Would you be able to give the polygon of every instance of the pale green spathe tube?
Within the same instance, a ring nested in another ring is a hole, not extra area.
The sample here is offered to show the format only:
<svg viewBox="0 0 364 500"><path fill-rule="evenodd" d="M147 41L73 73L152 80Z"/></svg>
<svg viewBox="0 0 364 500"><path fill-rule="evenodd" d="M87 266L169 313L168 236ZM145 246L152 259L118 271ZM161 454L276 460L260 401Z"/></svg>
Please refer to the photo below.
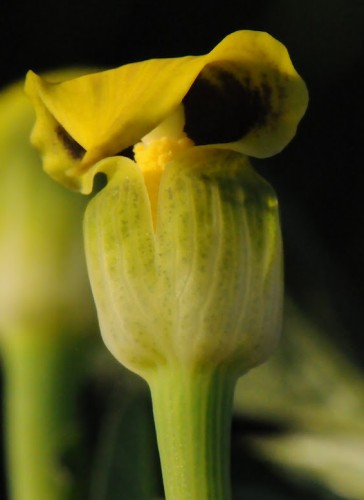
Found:
<svg viewBox="0 0 364 500"><path fill-rule="evenodd" d="M180 365L188 369L213 368L224 365L237 375L264 361L276 344L280 332L282 301L282 251L277 201L271 186L251 169L248 158L238 153L207 147L196 147L175 156L162 175L159 197L157 228L153 230L149 201L142 174L133 162L123 158L111 158L103 161L118 165L107 185L88 205L84 225L88 269L98 312L102 334L107 347L120 362L148 380L150 372L163 365Z"/></svg>

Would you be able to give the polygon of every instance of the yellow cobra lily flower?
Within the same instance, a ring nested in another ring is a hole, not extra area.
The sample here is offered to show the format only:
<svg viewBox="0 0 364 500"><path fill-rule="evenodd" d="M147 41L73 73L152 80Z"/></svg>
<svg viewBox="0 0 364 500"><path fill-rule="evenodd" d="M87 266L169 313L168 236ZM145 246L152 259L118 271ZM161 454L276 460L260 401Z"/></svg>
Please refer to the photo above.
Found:
<svg viewBox="0 0 364 500"><path fill-rule="evenodd" d="M89 273L104 341L117 359L147 380L151 388L167 499L177 500L226 500L229 496L228 473L228 431L234 385L238 376L266 359L276 344L279 335L282 303L282 252L277 201L273 190L250 166L248 156L263 158L279 152L292 138L307 106L308 96L305 84L294 69L285 47L265 32L239 31L228 36L207 55L145 61L55 84L28 73L26 89L35 106L37 117L32 139L42 154L45 170L58 181L83 193L91 193L95 174L103 171L109 182L89 203L84 222L84 234Z"/></svg>

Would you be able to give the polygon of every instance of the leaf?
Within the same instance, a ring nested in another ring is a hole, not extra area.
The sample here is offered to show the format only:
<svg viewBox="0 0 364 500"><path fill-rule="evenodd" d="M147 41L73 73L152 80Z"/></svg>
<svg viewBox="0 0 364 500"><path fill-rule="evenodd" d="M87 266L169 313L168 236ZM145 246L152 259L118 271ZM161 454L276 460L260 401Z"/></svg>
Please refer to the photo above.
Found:
<svg viewBox="0 0 364 500"><path fill-rule="evenodd" d="M240 413L267 423L274 423L287 431L273 436L254 435L250 440L251 444L266 460L279 465L291 476L297 476L316 483L345 498L358 499L364 498L364 426L362 417L364 410L364 378L362 373L338 347L331 338L291 302L287 300L287 307L284 334L281 344L275 355L265 365L254 370L242 379L236 391L236 410Z"/></svg>

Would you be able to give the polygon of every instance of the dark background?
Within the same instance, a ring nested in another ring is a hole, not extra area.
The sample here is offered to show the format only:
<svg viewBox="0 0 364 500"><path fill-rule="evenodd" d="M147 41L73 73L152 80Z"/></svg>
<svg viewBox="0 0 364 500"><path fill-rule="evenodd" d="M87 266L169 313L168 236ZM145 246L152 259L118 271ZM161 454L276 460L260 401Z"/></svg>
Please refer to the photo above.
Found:
<svg viewBox="0 0 364 500"><path fill-rule="evenodd" d="M37 72L63 67L79 66L111 67L152 57L166 57L207 52L227 34L238 29L249 29L267 31L286 45L296 68L306 81L310 94L309 109L299 128L297 136L279 156L262 161L255 161L255 165L276 189L280 201L285 249L287 289L316 320L327 327L332 325L333 340L341 346L360 367L364 367L363 310L364 284L364 216L363 134L364 0L260 0L222 1L216 4L206 1L91 0L31 0L25 3L14 0L2 0L0 7L0 87L23 77L29 68Z"/></svg>

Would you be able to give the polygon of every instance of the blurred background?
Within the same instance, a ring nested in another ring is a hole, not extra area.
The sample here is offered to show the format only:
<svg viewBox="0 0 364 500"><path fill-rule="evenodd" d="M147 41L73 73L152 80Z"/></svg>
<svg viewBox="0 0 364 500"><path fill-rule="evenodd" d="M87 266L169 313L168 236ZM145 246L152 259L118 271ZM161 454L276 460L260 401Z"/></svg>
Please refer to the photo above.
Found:
<svg viewBox="0 0 364 500"><path fill-rule="evenodd" d="M173 1L122 0L32 1L2 0L0 7L0 89L16 80L22 79L29 68L37 72L80 66L106 68L153 57L169 57L207 52L230 32L241 29L267 31L286 45L296 68L306 81L310 94L309 108L292 143L281 154L267 160L254 162L256 168L274 185L280 203L285 251L285 272L287 295L284 335L281 347L270 364L249 374L238 387L233 429L232 464L235 498L263 499L357 499L364 498L364 428L361 423L364 412L363 372L364 368L364 221L363 198L364 179L362 161L364 101L364 2L359 0L249 0L212 2L195 0ZM86 396L89 415L97 429L104 411L105 397L91 383ZM101 494L93 500L111 500L113 495ZM115 418L117 429L123 419Z"/></svg>

